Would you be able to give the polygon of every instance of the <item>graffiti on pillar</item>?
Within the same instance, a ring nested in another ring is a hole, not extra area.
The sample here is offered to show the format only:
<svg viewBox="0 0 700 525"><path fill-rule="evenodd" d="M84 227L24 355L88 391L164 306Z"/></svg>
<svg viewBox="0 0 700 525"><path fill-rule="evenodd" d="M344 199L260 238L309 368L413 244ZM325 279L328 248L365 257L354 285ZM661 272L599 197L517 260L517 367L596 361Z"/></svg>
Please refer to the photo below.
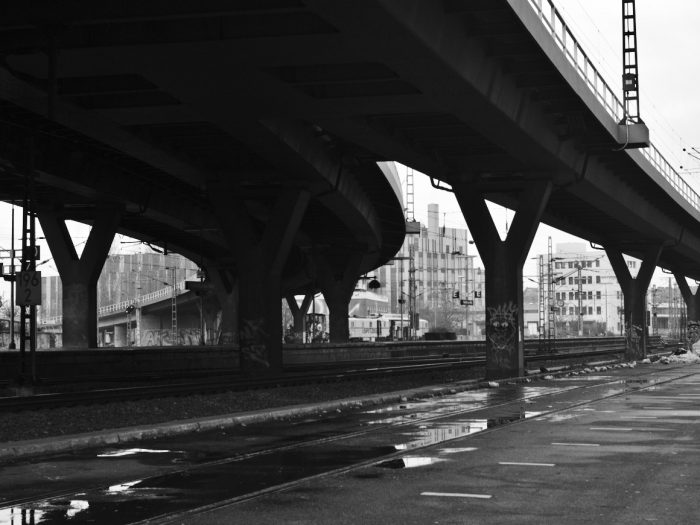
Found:
<svg viewBox="0 0 700 525"><path fill-rule="evenodd" d="M266 368L270 366L267 357L265 341L268 336L264 329L264 319L258 319L252 320L244 319L240 332L240 349L242 358L259 364Z"/></svg>
<svg viewBox="0 0 700 525"><path fill-rule="evenodd" d="M510 357L515 349L515 338L517 330L517 319L518 307L512 301L506 304L503 304L495 308L491 307L487 308L489 315L488 326L486 332L486 336L490 343L496 363L500 366L508 366L510 363Z"/></svg>
<svg viewBox="0 0 700 525"><path fill-rule="evenodd" d="M180 345L191 346L200 344L200 330L197 328L185 328L177 330L177 336L173 337L171 329L145 329L141 331L141 341L140 346L169 346Z"/></svg>
<svg viewBox="0 0 700 525"><path fill-rule="evenodd" d="M626 333L626 337L628 342L629 348L633 351L635 355L639 355L642 349L639 347L642 339L643 329L640 325L631 324L631 321L627 321L625 329Z"/></svg>
<svg viewBox="0 0 700 525"><path fill-rule="evenodd" d="M700 322L696 321L688 320L687 325L687 336L688 350L692 350L694 344L700 340Z"/></svg>

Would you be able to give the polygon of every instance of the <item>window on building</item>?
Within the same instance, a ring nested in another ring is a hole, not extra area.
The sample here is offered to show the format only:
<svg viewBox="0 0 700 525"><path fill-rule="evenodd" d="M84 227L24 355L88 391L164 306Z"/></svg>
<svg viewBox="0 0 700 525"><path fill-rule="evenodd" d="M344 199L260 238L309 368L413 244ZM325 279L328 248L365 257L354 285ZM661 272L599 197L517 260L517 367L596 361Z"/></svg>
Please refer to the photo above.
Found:
<svg viewBox="0 0 700 525"><path fill-rule="evenodd" d="M601 282L601 278L600 276L596 276L596 281L595 279L596 284L600 284Z"/></svg>
<svg viewBox="0 0 700 525"><path fill-rule="evenodd" d="M601 291L596 291L596 299L600 300L601 298Z"/></svg>
<svg viewBox="0 0 700 525"><path fill-rule="evenodd" d="M600 267L600 260L598 259L595 260L595 265L596 267Z"/></svg>
<svg viewBox="0 0 700 525"><path fill-rule="evenodd" d="M593 282L593 278L592 276L588 276L587 278L587 282L588 284L592 284Z"/></svg>
<svg viewBox="0 0 700 525"><path fill-rule="evenodd" d="M593 293L592 291L588 291L588 292L587 296L588 300L592 300L593 298Z"/></svg>
<svg viewBox="0 0 700 525"><path fill-rule="evenodd" d="M572 291L573 292L569 292L569 300L574 300L574 292Z"/></svg>
<svg viewBox="0 0 700 525"><path fill-rule="evenodd" d="M556 292L556 299L557 301L560 300L560 293L558 292Z"/></svg>
<svg viewBox="0 0 700 525"><path fill-rule="evenodd" d="M602 310L600 306L597 306L596 309L596 313L597 315L601 315L602 314Z"/></svg>
<svg viewBox="0 0 700 525"><path fill-rule="evenodd" d="M573 263L574 262L570 261L568 263L568 268L573 268Z"/></svg>
<svg viewBox="0 0 700 525"><path fill-rule="evenodd" d="M572 285L573 283L574 285L574 279L573 277L569 277L568 280L568 284Z"/></svg>
<svg viewBox="0 0 700 525"><path fill-rule="evenodd" d="M632 269L636 268L636 261L627 261L628 267Z"/></svg>
<svg viewBox="0 0 700 525"><path fill-rule="evenodd" d="M593 314L593 308L594 307L590 306L588 308L588 314L591 315Z"/></svg>
<svg viewBox="0 0 700 525"><path fill-rule="evenodd" d="M569 307L569 315L574 315L574 307Z"/></svg>
<svg viewBox="0 0 700 525"><path fill-rule="evenodd" d="M587 261L586 264L587 267L590 268L592 267L592 261Z"/></svg>

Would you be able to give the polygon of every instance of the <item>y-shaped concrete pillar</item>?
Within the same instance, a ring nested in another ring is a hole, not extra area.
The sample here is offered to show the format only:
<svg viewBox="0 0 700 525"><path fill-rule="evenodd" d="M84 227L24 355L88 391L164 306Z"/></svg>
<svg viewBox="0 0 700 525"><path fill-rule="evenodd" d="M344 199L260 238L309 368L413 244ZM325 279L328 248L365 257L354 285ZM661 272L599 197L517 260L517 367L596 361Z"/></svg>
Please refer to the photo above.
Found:
<svg viewBox="0 0 700 525"><path fill-rule="evenodd" d="M459 186L454 188L455 194L485 267L486 317L485 321L486 341L486 377L490 379L520 376L524 374L524 362L523 341L524 337L522 269L547 202L551 193L551 181L534 181L519 195L518 206L513 222L505 241L501 240L482 195L470 186Z"/></svg>
<svg viewBox="0 0 700 525"><path fill-rule="evenodd" d="M62 286L62 329L63 348L97 348L97 291L96 286L115 234L121 215L119 211L109 208L96 210L93 225L81 257L78 257L64 220L56 212L43 210L36 212L61 278Z"/></svg>
<svg viewBox="0 0 700 525"><path fill-rule="evenodd" d="M700 288L693 294L686 280L684 275L674 271L674 275L686 305L687 311L687 339L686 343L689 350L692 349L693 344L700 340L700 292Z"/></svg>
<svg viewBox="0 0 700 525"><path fill-rule="evenodd" d="M207 264L207 271L208 279L213 284L221 315L216 342L216 344L238 344L238 280L231 268L224 268L218 267L213 264Z"/></svg>
<svg viewBox="0 0 700 525"><path fill-rule="evenodd" d="M364 255L357 254L344 258L342 262L333 262L316 249L314 256L318 282L329 309L329 334L331 342L347 342L349 338L348 309L357 281L360 276L359 271Z"/></svg>
<svg viewBox="0 0 700 525"><path fill-rule="evenodd" d="M606 253L620 285L624 296L624 307L626 343L625 357L629 360L640 360L646 358L648 338L646 327L646 303L645 299L648 288L662 250L662 246L649 247L646 251L636 278L632 278L628 267L620 251L610 246L604 246Z"/></svg>
<svg viewBox="0 0 700 525"><path fill-rule="evenodd" d="M295 342L301 343L303 341L304 325L304 317L308 311L314 296L313 290L305 294L301 305L299 307L293 294L288 294L285 298L288 306L292 314L294 323L293 328Z"/></svg>
<svg viewBox="0 0 700 525"><path fill-rule="evenodd" d="M249 374L258 371L282 372L282 360L281 274L311 195L304 190L290 190L280 195L269 211L270 217L267 224L263 225L261 233L257 233L260 229L246 210L244 201L231 187L210 187L210 199L216 216L231 249L236 256L238 284L238 320L241 369Z"/></svg>

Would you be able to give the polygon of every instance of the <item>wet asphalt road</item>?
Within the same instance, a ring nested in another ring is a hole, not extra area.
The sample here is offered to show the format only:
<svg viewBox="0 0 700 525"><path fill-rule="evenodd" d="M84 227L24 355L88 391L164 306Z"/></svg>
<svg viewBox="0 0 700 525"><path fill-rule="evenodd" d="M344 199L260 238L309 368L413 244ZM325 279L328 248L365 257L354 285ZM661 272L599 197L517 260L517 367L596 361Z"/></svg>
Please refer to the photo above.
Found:
<svg viewBox="0 0 700 525"><path fill-rule="evenodd" d="M567 457L601 451L598 434L626 443L642 434L675 439L679 431L676 427L664 429L657 423L666 416L669 402L682 407L684 419L700 416L700 367L653 365L501 387L381 407L367 407L317 418L276 422L145 442L139 446L102 449L3 466L0 472L0 524L81 523L117 524L138 522L189 523L434 523L496 523L504 517L481 507L482 516L447 510L492 500L498 488L496 472L486 471L473 485L486 485L488 490L465 496L461 481L458 489L427 491L416 487L435 475L440 480L462 476L459 472L497 444L512 449L505 467L526 471L555 469L560 460L532 456L532 448L522 448L530 434L557 431L593 415L597 418L583 432L597 434L594 440L573 429L575 439L548 442L546 449ZM541 474L529 475L515 485L525 491L543 488ZM600 409L606 403L628 403L629 418L619 425L621 408L609 411ZM550 501L561 487L547 485L542 501ZM405 491L404 502L397 508L389 494ZM631 396L644 396L640 407L630 405ZM572 498L554 502L559 509ZM546 523L540 518L521 522ZM409 503L418 508L406 514ZM513 484L507 477L502 485ZM476 474L470 468L468 479Z"/></svg>

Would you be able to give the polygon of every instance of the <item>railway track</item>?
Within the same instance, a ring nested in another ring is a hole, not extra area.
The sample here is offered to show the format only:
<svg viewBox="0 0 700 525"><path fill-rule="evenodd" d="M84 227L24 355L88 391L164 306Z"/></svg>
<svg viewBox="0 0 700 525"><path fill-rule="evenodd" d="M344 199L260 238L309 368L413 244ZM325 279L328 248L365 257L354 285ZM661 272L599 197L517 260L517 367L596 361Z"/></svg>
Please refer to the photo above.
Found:
<svg viewBox="0 0 700 525"><path fill-rule="evenodd" d="M394 375L427 373L469 368L476 369L485 365L483 352L471 355L460 357L443 357L429 356L418 358L374 361L366 360L345 363L341 366L324 364L313 366L306 365L288 367L288 372L281 376L242 377L234 371L212 376L163 381L157 384L145 384L108 388L99 387L69 392L38 393L33 395L0 397L0 413L78 405L125 401L141 399L230 391L240 391L317 383L357 380L386 377ZM553 354L526 356L526 363L538 369L540 363L609 359L619 356L623 349L615 347L598 350L579 351L565 351Z"/></svg>

